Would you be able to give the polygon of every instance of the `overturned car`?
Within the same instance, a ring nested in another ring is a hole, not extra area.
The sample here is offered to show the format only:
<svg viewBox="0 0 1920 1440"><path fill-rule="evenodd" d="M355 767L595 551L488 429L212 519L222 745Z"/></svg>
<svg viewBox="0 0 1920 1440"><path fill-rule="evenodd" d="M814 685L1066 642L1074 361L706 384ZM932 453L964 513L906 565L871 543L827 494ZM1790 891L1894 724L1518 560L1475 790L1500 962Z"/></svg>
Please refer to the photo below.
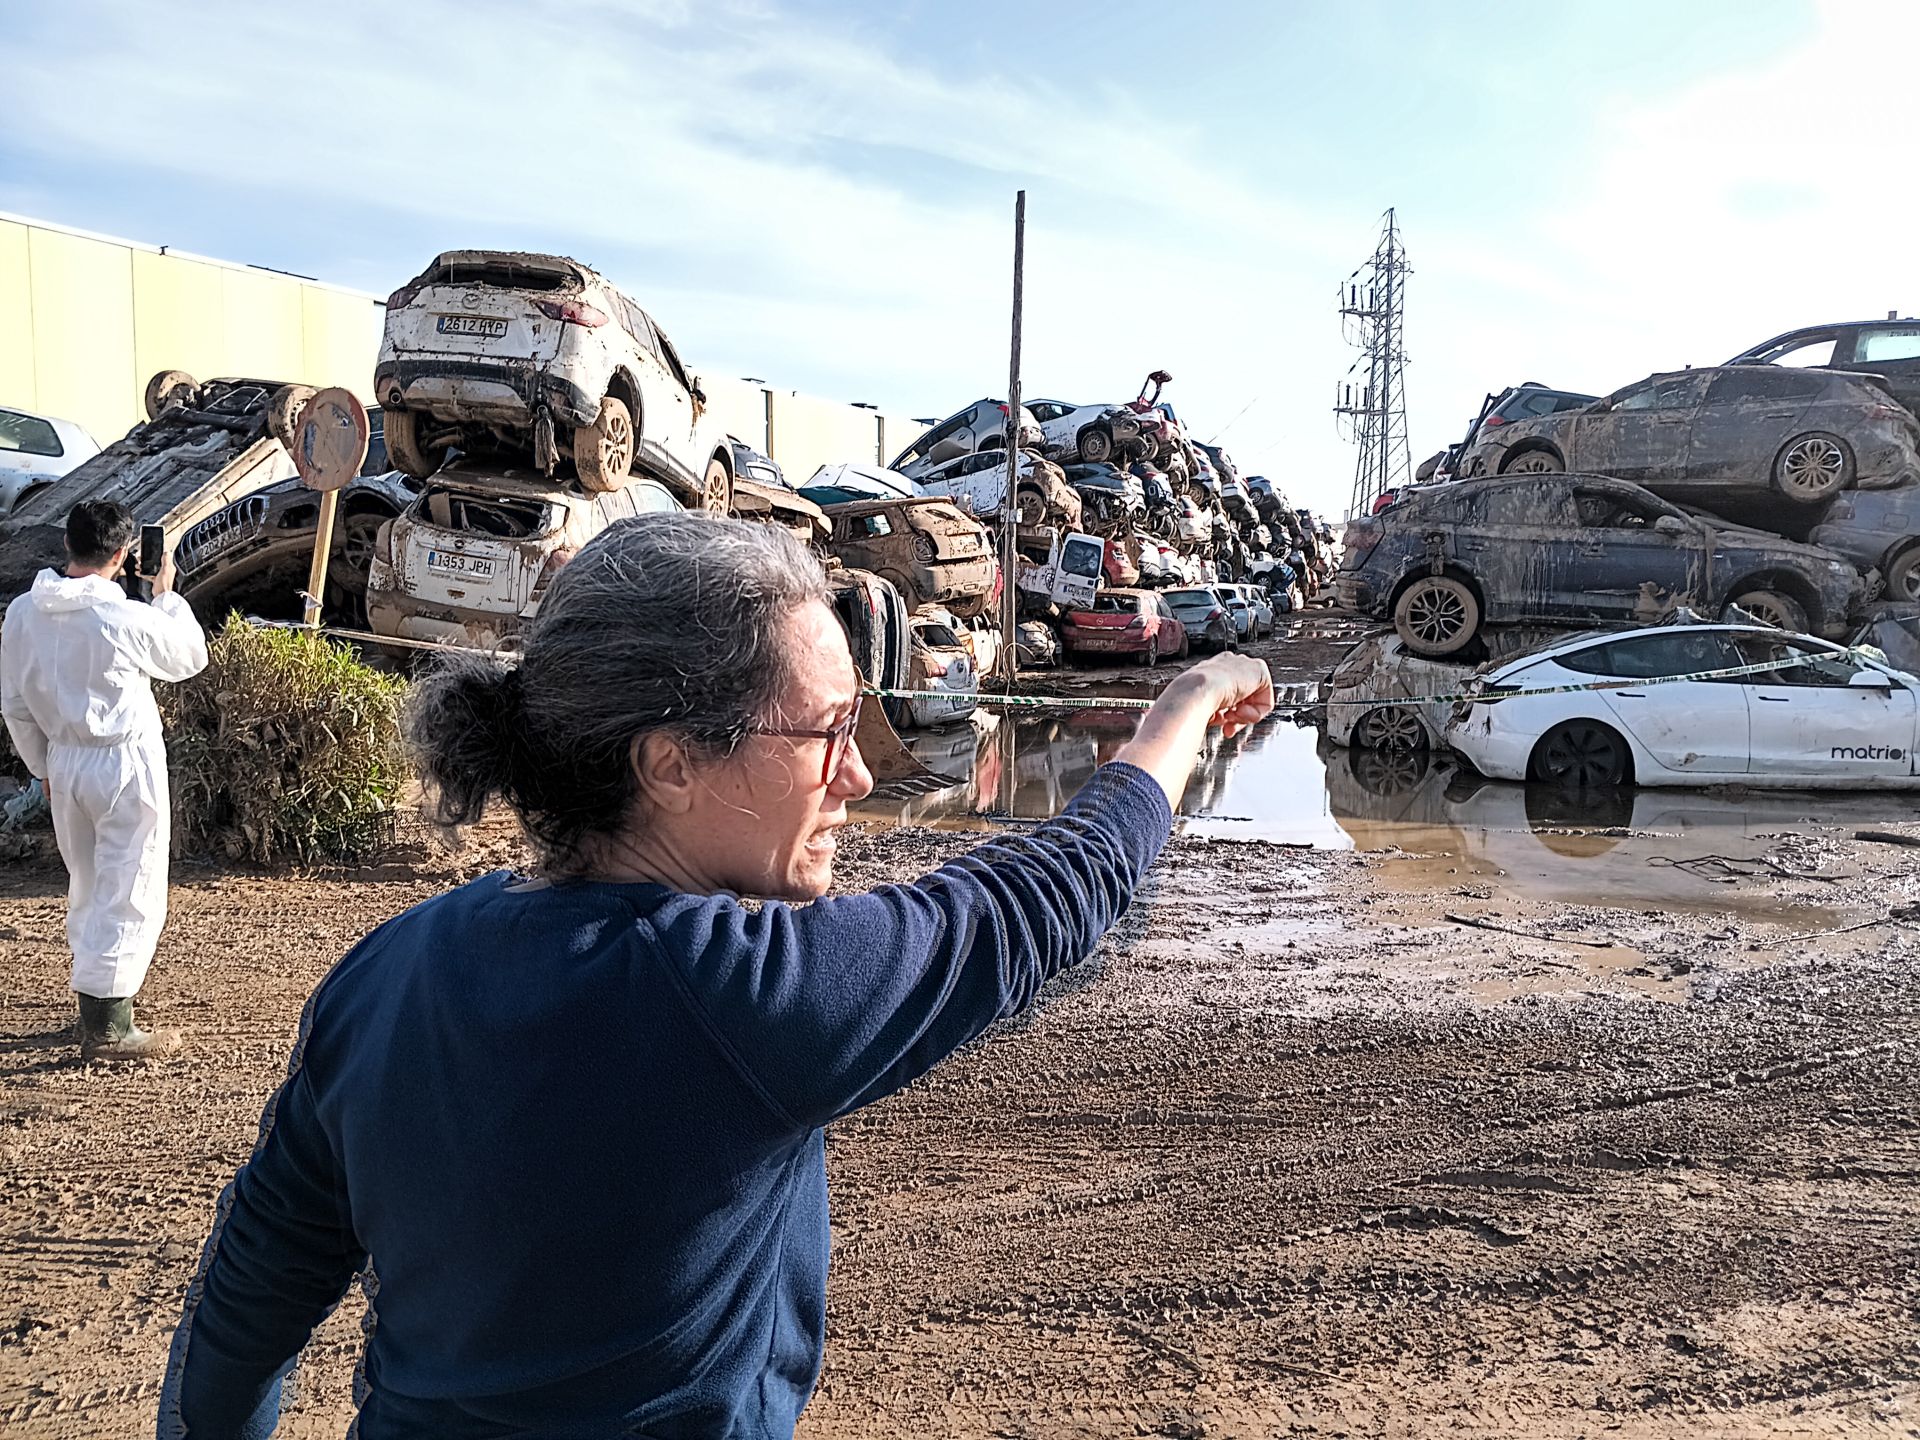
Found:
<svg viewBox="0 0 1920 1440"><path fill-rule="evenodd" d="M151 378L145 395L149 420L51 483L24 498L0 529L0 604L28 588L38 569L65 564L64 525L72 506L82 500L113 500L128 506L138 524L163 526L172 542L232 502L297 474L286 445L312 387L248 378L222 378L199 382L179 371L163 371Z"/></svg>
<svg viewBox="0 0 1920 1440"><path fill-rule="evenodd" d="M1655 620L1681 605L1715 616L1734 606L1784 629L1837 637L1864 598L1864 581L1852 565L1834 552L1678 509L1635 484L1598 475L1532 473L1430 488L1378 514L1349 521L1336 588L1341 604L1362 614L1390 618L1411 652L1434 658L1465 653L1488 623Z"/></svg>

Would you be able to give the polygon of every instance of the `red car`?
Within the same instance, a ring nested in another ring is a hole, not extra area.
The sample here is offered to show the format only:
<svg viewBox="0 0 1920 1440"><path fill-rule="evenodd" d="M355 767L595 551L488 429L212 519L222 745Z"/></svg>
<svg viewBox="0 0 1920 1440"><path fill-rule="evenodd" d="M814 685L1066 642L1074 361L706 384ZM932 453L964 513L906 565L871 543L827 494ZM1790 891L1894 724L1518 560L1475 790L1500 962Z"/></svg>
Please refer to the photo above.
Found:
<svg viewBox="0 0 1920 1440"><path fill-rule="evenodd" d="M1162 598L1152 592L1126 588L1102 590L1088 608L1069 610L1062 632L1065 650L1078 654L1133 655L1143 664L1154 665L1163 655L1182 659L1189 653L1187 631Z"/></svg>

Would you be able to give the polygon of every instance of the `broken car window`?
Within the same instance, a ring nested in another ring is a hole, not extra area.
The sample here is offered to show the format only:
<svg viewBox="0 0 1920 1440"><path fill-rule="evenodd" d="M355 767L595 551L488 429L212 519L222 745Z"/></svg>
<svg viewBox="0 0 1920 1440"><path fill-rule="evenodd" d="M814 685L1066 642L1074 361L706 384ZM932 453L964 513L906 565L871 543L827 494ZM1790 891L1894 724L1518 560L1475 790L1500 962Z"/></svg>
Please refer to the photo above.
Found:
<svg viewBox="0 0 1920 1440"><path fill-rule="evenodd" d="M1775 672L1758 674L1746 678L1743 683L1767 686L1818 687L1846 687L1860 667L1851 658L1781 637L1758 634L1746 634L1734 638L1733 644L1740 657L1739 664L1758 664L1803 658L1807 661Z"/></svg>
<svg viewBox="0 0 1920 1440"><path fill-rule="evenodd" d="M875 514L863 517L857 522L862 538L875 538L887 536L893 533L891 524L886 514Z"/></svg>
<svg viewBox="0 0 1920 1440"><path fill-rule="evenodd" d="M1776 353L1756 357L1764 363L1793 368L1822 367L1832 364L1836 347L1836 336L1831 333L1813 337L1802 337Z"/></svg>

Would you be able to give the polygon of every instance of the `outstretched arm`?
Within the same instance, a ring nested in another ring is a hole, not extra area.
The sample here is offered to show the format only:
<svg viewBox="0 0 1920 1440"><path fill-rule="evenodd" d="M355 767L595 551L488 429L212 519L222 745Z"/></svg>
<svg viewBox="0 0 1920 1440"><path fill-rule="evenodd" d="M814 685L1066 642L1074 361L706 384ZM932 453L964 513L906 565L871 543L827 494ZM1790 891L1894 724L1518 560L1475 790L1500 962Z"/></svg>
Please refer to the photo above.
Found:
<svg viewBox="0 0 1920 1440"><path fill-rule="evenodd" d="M1059 817L1028 834L987 844L915 882L796 908L771 904L756 914L729 900L685 899L654 915L663 961L677 968L690 1007L771 1109L799 1127L812 1127L899 1089L1000 1019L1032 1005L1048 978L1086 958L1129 904L1139 881L1170 833L1173 811L1208 724L1249 725L1272 707L1266 666L1235 657L1203 665L1170 685L1117 761L1102 768Z"/></svg>

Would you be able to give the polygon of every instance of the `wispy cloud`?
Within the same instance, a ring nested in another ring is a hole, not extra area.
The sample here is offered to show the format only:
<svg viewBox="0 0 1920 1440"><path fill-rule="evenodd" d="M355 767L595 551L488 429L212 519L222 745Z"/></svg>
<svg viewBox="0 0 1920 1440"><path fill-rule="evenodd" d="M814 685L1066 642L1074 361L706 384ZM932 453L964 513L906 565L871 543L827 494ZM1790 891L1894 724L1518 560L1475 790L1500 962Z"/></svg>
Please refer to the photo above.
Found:
<svg viewBox="0 0 1920 1440"><path fill-rule="evenodd" d="M425 0L403 7L352 0L321 11L214 0L184 18L109 0L70 0L38 17L8 102L35 120L9 141L53 162L159 177L212 210L265 209L345 281L384 290L447 245L504 244L563 249L599 265L652 308L691 356L783 384L928 414L1004 388L1012 191L1029 189L1027 387L1072 399L1122 398L1157 364L1176 372L1175 398L1203 431L1234 421L1230 447L1316 504L1340 508L1353 464L1327 408L1348 358L1333 313L1333 287L1372 246L1371 228L1400 178L1383 165L1379 193L1282 194L1266 179L1279 136L1215 133L1199 111L1172 114L1137 77L956 65L939 46L922 53L870 26L764 0ZM1485 155L1465 155L1449 213L1403 213L1416 266L1409 319L1414 445L1430 451L1462 428L1482 389L1529 378L1603 388L1669 363L1710 360L1788 324L1897 303L1915 203L1897 183L1907 87L1898 67L1919 36L1910 6L1833 5L1810 53L1593 115L1541 114L1564 131L1564 165L1553 175L1506 176ZM1323 131L1286 135L1285 149L1340 143L1334 116Z"/></svg>

